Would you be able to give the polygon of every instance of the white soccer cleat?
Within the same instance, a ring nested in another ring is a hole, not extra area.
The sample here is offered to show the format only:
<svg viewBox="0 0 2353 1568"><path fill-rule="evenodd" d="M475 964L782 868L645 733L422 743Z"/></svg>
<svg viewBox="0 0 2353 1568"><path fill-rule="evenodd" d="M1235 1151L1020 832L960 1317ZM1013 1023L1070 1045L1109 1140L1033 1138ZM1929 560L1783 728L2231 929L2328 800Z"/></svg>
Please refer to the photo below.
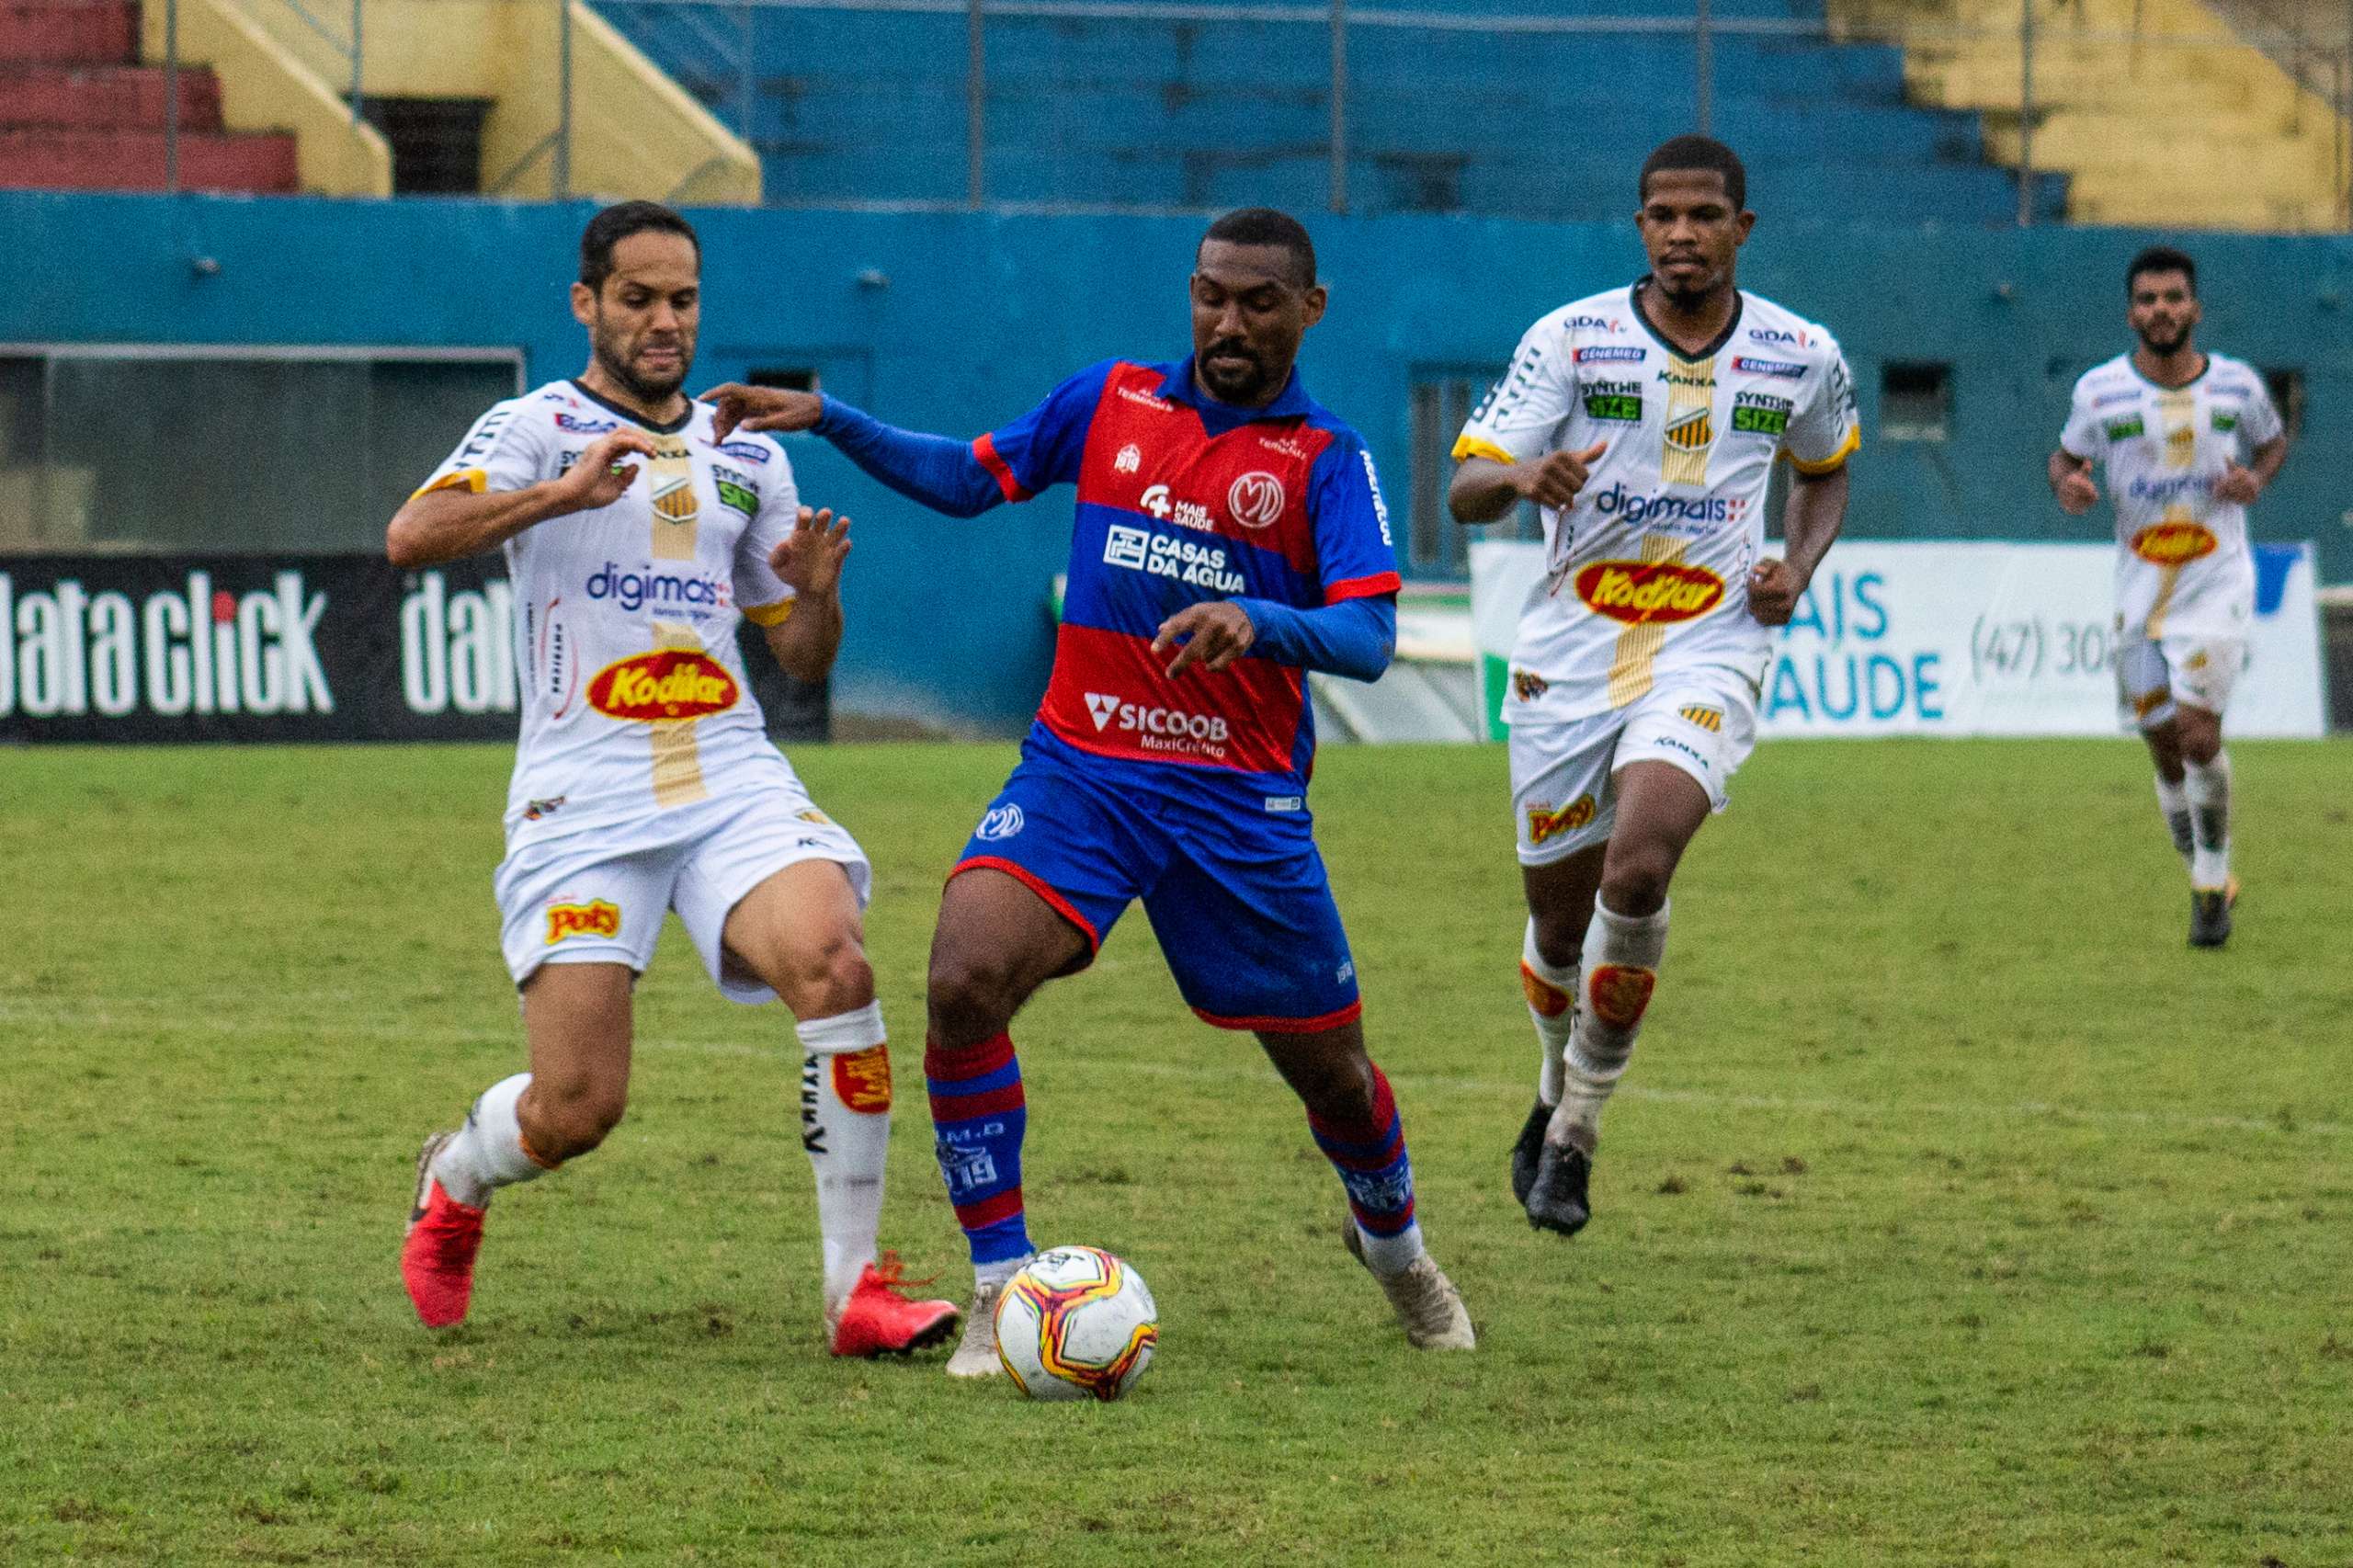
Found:
<svg viewBox="0 0 2353 1568"><path fill-rule="evenodd" d="M1419 1349L1472 1350L1476 1346L1475 1334L1458 1290L1427 1252L1400 1274L1373 1276L1389 1301L1411 1345ZM1365 1262L1358 1230L1351 1218L1343 1233L1348 1252L1361 1263Z"/></svg>
<svg viewBox="0 0 2353 1568"><path fill-rule="evenodd" d="M972 1303L966 1313L961 1338L945 1367L949 1376L964 1379L981 1379L1003 1374L995 1327L995 1308L1006 1282L976 1283Z"/></svg>

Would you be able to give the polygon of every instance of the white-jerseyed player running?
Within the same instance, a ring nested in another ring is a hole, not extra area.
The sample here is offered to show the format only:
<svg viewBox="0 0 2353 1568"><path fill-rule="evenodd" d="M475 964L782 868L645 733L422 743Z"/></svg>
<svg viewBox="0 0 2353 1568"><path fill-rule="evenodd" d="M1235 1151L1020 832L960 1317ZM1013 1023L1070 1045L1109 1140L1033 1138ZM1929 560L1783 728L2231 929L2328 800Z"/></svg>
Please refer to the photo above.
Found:
<svg viewBox="0 0 2353 1568"><path fill-rule="evenodd" d="M1665 947L1670 877L1701 823L1726 804L1729 778L1751 749L1770 627L1786 624L1844 520L1847 461L1860 442L1850 381L1837 344L1822 327L1735 287L1735 253L1753 227L1740 160L1720 142L1688 135L1664 143L1643 165L1637 222L1653 269L1643 280L1575 301L1538 321L1458 441L1449 506L1464 524L1495 521L1525 499L1542 507L1549 572L1522 611L1506 701L1518 846L1529 910L1521 976L1542 1052L1537 1098L1513 1152L1513 1184L1534 1225L1572 1235L1589 1220L1588 1181L1602 1108L1627 1066ZM1764 507L1773 461L1785 455L1797 472L1783 521L1785 558L1766 556Z"/></svg>
<svg viewBox="0 0 2353 1568"><path fill-rule="evenodd" d="M2283 464L2289 443L2261 375L2242 361L2200 352L2193 341L2200 315L2193 258L2167 246L2141 252L2128 267L2128 324L2141 341L2136 349L2089 369L2075 384L2068 419L2047 471L2063 510L2080 517L2098 501L2093 465L2104 463L2115 509L2117 631L2116 664L2123 720L2143 733L2155 764L2157 796L2176 849L2188 867L2192 892L2190 945L2220 948L2229 937L2238 886L2229 865L2231 770L2222 734L2222 715L2245 660L2256 585L2245 513Z"/></svg>
<svg viewBox="0 0 2353 1568"><path fill-rule="evenodd" d="M506 961L521 994L531 1069L485 1089L459 1130L426 1141L401 1271L419 1316L432 1327L463 1319L490 1195L597 1147L624 1112L631 1039L631 989L675 908L722 994L747 1005L781 998L799 1022L803 1143L815 1173L824 1251L824 1308L835 1355L904 1351L947 1339L961 1314L949 1301L911 1301L896 1290L896 1261L876 1254L890 1118L890 1061L861 933L871 870L853 838L817 809L766 733L735 643L739 620L753 619L785 670L813 681L831 668L843 630L837 588L849 524L801 506L784 451L767 436L714 440L711 408L682 396L699 327L699 244L683 218L654 203L630 202L600 211L585 229L573 311L590 335L587 371L494 406L390 524L387 551L396 566L419 567L503 547L513 581L524 710L496 885Z"/></svg>

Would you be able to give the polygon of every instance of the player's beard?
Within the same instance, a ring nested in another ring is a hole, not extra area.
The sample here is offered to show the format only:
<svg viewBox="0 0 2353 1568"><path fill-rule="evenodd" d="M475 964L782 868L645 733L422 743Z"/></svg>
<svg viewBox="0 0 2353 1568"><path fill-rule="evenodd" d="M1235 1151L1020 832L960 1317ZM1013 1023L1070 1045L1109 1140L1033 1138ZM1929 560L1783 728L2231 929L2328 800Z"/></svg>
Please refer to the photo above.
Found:
<svg viewBox="0 0 2353 1568"><path fill-rule="evenodd" d="M1197 360L1201 379L1212 394L1222 402L1240 405L1251 405L1267 391L1268 372L1263 357L1245 343L1231 339L1215 342ZM1245 357L1250 364L1246 373L1213 368L1211 363L1212 354L1233 353Z"/></svg>
<svg viewBox="0 0 2353 1568"><path fill-rule="evenodd" d="M2192 329L2185 325L2177 330L2169 340L2161 338L2153 332L2143 331L2140 333L2142 342L2152 355L2158 358L2166 358L2180 352L2189 343Z"/></svg>
<svg viewBox="0 0 2353 1568"><path fill-rule="evenodd" d="M650 408L661 404L679 391L689 374L692 359L692 343L681 337L681 349L676 374L649 379L626 357L624 346L616 335L600 329L591 334L592 353L608 377L641 404Z"/></svg>

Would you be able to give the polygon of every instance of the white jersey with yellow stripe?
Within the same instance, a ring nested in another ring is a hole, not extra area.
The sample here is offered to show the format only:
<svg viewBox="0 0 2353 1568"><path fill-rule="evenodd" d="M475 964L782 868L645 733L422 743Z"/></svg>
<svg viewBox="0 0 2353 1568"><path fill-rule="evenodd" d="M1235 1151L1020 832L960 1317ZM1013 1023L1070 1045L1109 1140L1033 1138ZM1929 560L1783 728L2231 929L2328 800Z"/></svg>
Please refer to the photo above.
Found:
<svg viewBox="0 0 2353 1568"><path fill-rule="evenodd" d="M1604 449L1571 508L1542 512L1550 570L1525 605L1512 657L1513 686L1503 713L1509 723L1565 722L1628 706L1673 672L1703 665L1730 666L1761 679L1771 634L1748 613L1745 577L1764 547L1764 502L1774 460L1783 453L1806 472L1834 472L1860 445L1851 380L1837 344L1823 327L1746 291L1717 343L1692 356L1656 335L1635 303L1647 281L1576 301L1539 320L1523 338L1510 366L1461 433L1452 455L1525 463L1557 449Z"/></svg>
<svg viewBox="0 0 2353 1568"><path fill-rule="evenodd" d="M2091 369L2076 383L2060 445L2077 459L2104 463L2119 548L2116 595L2119 631L2131 637L2242 638L2252 616L2255 582L2245 506L2216 496L2214 485L2229 467L2280 436L2284 427L2260 375L2244 361L2211 354L2201 374L2182 388L2162 388L2141 375L2129 353Z"/></svg>
<svg viewBox="0 0 2353 1568"><path fill-rule="evenodd" d="M526 530L504 545L516 598L515 631L523 712L505 824L509 845L614 825L734 790L794 778L767 735L735 641L740 619L773 626L790 614L794 593L768 567L770 551L794 526L800 502L783 449L767 435L739 434L714 443L711 406L695 403L676 425L655 426L570 381L556 381L491 408L418 493L460 487L479 493L514 491L563 475L594 440L625 426L642 430L657 447L627 492L612 506L553 518Z"/></svg>

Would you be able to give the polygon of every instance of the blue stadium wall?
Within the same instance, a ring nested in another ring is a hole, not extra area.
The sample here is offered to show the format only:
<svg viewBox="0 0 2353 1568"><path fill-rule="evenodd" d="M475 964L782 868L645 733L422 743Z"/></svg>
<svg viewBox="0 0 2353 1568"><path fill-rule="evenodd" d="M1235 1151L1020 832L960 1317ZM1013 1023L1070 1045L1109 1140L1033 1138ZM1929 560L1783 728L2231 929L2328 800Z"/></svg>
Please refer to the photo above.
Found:
<svg viewBox="0 0 2353 1568"><path fill-rule="evenodd" d="M585 347L565 303L578 230L592 208L412 199L388 203L0 193L0 341L519 347L533 382L577 372ZM1199 224L1189 220L717 210L695 213L705 241L707 298L697 386L778 364L819 367L829 389L904 425L968 436L1019 412L1070 371L1104 357L1176 358L1188 348L1183 280ZM1845 345L1862 392L1867 447L1857 463L1849 534L1877 538L2104 538L2107 518L2067 519L2051 504L2040 474L2077 371L2123 347L2121 267L2150 233L2090 229L1939 230L1789 225L1768 211L1743 256L1743 283L1831 326ZM861 539L848 589L852 625L835 699L845 708L1010 729L1041 690L1051 645L1046 598L1067 546L1066 495L958 523L930 516L874 485L819 442L794 447L805 494L854 514ZM1630 280L1643 268L1631 227L1406 216L1347 219L1313 220L1334 305L1302 358L1311 390L1367 434L1394 501L1407 482L1409 387L1417 373L1499 364L1529 321L1568 298ZM2309 391L2300 452L2256 514L2260 537L2319 540L2325 582L2353 581L2353 242L2340 239L2198 236L2210 345L2267 366L2302 368ZM1949 439L1935 444L1876 440L1881 369L1888 361L1949 363L1954 392ZM319 462L336 461L333 431L320 431Z"/></svg>

